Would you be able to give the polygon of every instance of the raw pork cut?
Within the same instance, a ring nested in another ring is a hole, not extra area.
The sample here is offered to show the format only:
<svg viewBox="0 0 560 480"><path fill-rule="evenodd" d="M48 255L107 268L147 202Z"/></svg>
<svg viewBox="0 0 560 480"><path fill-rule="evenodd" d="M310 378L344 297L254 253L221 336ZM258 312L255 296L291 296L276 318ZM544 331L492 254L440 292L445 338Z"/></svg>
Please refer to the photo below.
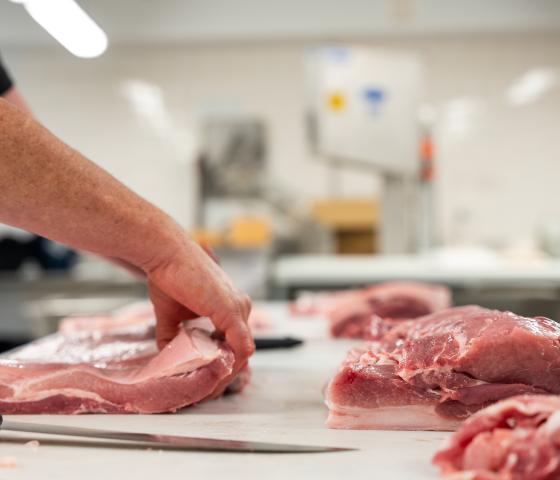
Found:
<svg viewBox="0 0 560 480"><path fill-rule="evenodd" d="M402 320L411 319L426 315L447 308L451 307L451 295L449 290L446 286L415 282L390 282L372 286L361 291L357 295L343 297L328 308L326 312L330 322L330 330L333 337L362 338L368 340L378 340Z"/></svg>
<svg viewBox="0 0 560 480"><path fill-rule="evenodd" d="M362 289L356 290L353 289L330 292L313 292L305 291L300 294L295 301L289 305L290 313L295 316L306 316L325 315L330 309L334 308L339 304L348 300L357 299L361 299L361 295L364 290Z"/></svg>
<svg viewBox="0 0 560 480"><path fill-rule="evenodd" d="M477 306L468 306L448 309L414 320L402 322L381 340L363 348L352 350L326 389L326 401L329 411L328 426L335 428L354 428L424 430L452 430L458 426L459 422L478 410L501 399L522 393L560 393L560 324L542 317L528 318L511 313L485 309Z"/></svg>
<svg viewBox="0 0 560 480"><path fill-rule="evenodd" d="M155 325L155 315L153 305L149 302L140 301L123 307L109 314L103 315L77 316L71 316L63 319L59 325L58 331L64 334L71 334L77 332L92 331L103 332L107 332L121 329L125 327L136 325Z"/></svg>
<svg viewBox="0 0 560 480"><path fill-rule="evenodd" d="M560 396L527 395L514 397L501 401L482 410L471 416L434 456L433 463L439 467L446 478L460 480L557 480L560 476Z"/></svg>
<svg viewBox="0 0 560 480"><path fill-rule="evenodd" d="M59 325L59 332L68 334L79 331L101 331L105 332L117 330L127 326L138 325L155 325L155 314L153 306L150 302L138 302L123 307L110 314L101 315L79 316L71 316L63 319ZM248 319L248 324L252 332L265 332L271 328L271 324L267 312L259 308L253 307ZM213 330L214 328L210 320L205 318L204 321L204 329ZM201 321L198 318L196 322Z"/></svg>
<svg viewBox="0 0 560 480"><path fill-rule="evenodd" d="M73 333L52 335L0 358L0 414L67 413L148 413L171 412L200 401L212 394L219 383L231 373L234 360L233 352L224 342L213 339L207 331L198 328L187 329L183 326L176 337L159 353L155 344L153 323L143 321L105 330L79 330L81 319L74 325L67 321L67 329ZM241 387L248 381L246 372L236 386Z"/></svg>

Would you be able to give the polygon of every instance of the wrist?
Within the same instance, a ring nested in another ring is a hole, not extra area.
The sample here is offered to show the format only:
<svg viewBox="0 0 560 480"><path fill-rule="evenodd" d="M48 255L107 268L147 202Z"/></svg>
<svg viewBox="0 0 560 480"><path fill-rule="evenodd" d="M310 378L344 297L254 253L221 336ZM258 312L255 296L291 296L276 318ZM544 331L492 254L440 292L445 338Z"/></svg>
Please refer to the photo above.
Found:
<svg viewBox="0 0 560 480"><path fill-rule="evenodd" d="M171 262L180 252L185 250L188 239L186 232L170 217L162 212L155 218L145 218L139 226L136 240L132 243L132 247L128 253L129 257L125 259L133 265L144 271L147 275L154 271Z"/></svg>

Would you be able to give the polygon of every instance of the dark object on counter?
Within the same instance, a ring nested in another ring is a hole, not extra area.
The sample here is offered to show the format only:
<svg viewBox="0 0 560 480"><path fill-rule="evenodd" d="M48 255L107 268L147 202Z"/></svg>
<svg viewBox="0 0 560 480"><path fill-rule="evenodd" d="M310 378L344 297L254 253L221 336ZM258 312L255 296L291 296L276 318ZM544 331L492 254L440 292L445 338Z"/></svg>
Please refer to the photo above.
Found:
<svg viewBox="0 0 560 480"><path fill-rule="evenodd" d="M0 339L0 353L6 352L21 346L31 341L31 338L11 338L9 339Z"/></svg>
<svg viewBox="0 0 560 480"><path fill-rule="evenodd" d="M78 258L78 254L73 250L63 245L45 238L37 236L30 242L30 252L39 264L43 270L53 271L54 270L63 271L71 269L75 264Z"/></svg>
<svg viewBox="0 0 560 480"><path fill-rule="evenodd" d="M270 338L256 338L254 339L256 350L280 349L291 348L302 345L304 343L303 340L298 339L291 337L272 337Z"/></svg>
<svg viewBox="0 0 560 480"><path fill-rule="evenodd" d="M65 246L47 239L39 236L24 239L8 237L0 238L0 271L7 271L14 272L20 269L27 260L36 261L43 271L65 271L71 269L75 264L78 258L78 254L73 250Z"/></svg>
<svg viewBox="0 0 560 480"><path fill-rule="evenodd" d="M25 260L30 254L30 241L22 241L8 237L0 239L0 271L17 271L21 266Z"/></svg>

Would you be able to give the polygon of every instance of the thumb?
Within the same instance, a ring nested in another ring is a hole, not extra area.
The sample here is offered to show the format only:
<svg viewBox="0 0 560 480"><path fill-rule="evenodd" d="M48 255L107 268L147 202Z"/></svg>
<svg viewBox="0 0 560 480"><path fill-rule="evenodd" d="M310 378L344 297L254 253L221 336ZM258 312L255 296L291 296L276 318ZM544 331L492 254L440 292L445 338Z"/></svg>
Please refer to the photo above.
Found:
<svg viewBox="0 0 560 480"><path fill-rule="evenodd" d="M182 322L196 317L191 311L161 292L156 288L150 289L150 297L153 304L156 318L156 335L157 345L160 350L166 346L170 341L174 339L178 332L180 326Z"/></svg>

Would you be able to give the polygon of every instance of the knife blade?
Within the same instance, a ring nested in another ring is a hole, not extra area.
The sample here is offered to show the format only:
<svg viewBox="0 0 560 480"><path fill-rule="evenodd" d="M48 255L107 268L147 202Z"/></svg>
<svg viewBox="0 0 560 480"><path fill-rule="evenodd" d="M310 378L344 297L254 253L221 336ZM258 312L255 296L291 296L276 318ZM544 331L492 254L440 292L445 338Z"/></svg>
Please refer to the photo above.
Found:
<svg viewBox="0 0 560 480"><path fill-rule="evenodd" d="M355 450L351 448L330 447L249 441L230 440L169 435L117 431L66 426L51 425L5 420L0 414L0 429L10 431L77 437L95 438L107 440L114 440L139 443L147 447L188 450L263 453L313 453L346 451Z"/></svg>

